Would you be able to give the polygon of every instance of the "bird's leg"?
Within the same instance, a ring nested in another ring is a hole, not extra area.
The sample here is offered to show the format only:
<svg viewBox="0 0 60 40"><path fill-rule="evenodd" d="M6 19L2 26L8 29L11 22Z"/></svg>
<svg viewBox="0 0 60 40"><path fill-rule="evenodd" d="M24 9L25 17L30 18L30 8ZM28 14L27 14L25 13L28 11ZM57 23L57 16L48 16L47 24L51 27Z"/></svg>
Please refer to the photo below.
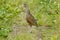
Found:
<svg viewBox="0 0 60 40"><path fill-rule="evenodd" d="M29 26L29 28L28 29L31 34L32 32L35 27L36 26Z"/></svg>
<svg viewBox="0 0 60 40"><path fill-rule="evenodd" d="M28 32L31 33L32 33L33 28L31 24L28 28Z"/></svg>
<svg viewBox="0 0 60 40"><path fill-rule="evenodd" d="M32 26L29 26L28 28L28 32L32 32Z"/></svg>

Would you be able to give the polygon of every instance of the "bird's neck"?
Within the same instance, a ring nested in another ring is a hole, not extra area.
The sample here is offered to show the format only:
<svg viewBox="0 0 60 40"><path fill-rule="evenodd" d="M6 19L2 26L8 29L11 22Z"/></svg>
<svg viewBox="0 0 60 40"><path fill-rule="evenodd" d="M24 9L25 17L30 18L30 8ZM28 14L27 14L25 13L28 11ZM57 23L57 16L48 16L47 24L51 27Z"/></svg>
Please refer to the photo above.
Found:
<svg viewBox="0 0 60 40"><path fill-rule="evenodd" d="M30 14L30 12L29 8L26 8L26 14Z"/></svg>

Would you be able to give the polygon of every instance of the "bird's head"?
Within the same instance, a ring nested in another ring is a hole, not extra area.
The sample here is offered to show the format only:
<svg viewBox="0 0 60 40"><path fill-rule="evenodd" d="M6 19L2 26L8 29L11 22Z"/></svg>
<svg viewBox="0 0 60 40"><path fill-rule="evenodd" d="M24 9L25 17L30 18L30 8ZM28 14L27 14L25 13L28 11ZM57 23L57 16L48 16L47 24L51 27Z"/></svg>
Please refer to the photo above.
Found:
<svg viewBox="0 0 60 40"><path fill-rule="evenodd" d="M25 3L24 2L24 7L27 8L29 6Z"/></svg>
<svg viewBox="0 0 60 40"><path fill-rule="evenodd" d="M30 11L27 3L24 3L24 5L26 13L30 13Z"/></svg>

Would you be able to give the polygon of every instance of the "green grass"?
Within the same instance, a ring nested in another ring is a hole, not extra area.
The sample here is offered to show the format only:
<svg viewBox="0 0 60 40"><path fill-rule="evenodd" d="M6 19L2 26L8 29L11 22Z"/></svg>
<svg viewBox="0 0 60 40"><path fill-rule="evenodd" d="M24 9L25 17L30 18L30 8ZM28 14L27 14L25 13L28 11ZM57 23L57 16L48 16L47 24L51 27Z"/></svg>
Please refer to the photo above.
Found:
<svg viewBox="0 0 60 40"><path fill-rule="evenodd" d="M37 24L38 22L39 27L41 27L41 28L42 36L43 40L60 40L60 13L59 15L60 11L60 5L57 4L60 4L60 1L58 0L51 0L53 1L47 0L15 0L17 1L9 0L0 0L0 29L1 27L0 34L0 40L6 40L4 39L8 40L7 39L9 40L9 37L5 38L4 36L7 36L5 35L9 36L10 35L10 31L12 31L12 27L15 25L19 26L19 27L23 26L23 29L19 29L22 31L23 30L24 31L25 30L24 27L29 26L25 19L25 12L23 11L25 11L23 6L23 2L24 4L26 2L28 5L30 9L32 15L37 19ZM14 40L34 40L35 37L33 37L33 34L27 33L23 33L16 35L15 38L11 39ZM44 26L48 26L49 24L50 28L49 30L47 27L42 27L40 25ZM59 7L58 8L58 6L59 6ZM36 31L36 30L35 29L35 31ZM35 35L36 35L36 34L35 33Z"/></svg>

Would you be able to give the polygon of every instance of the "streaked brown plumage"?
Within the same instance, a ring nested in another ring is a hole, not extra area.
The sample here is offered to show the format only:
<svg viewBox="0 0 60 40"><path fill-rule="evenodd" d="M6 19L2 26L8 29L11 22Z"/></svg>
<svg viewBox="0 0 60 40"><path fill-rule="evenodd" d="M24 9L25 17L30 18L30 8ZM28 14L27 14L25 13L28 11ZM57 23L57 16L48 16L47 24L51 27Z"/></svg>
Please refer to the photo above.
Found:
<svg viewBox="0 0 60 40"><path fill-rule="evenodd" d="M32 27L33 24L34 26L38 27L37 22L33 15L31 14L27 4L24 4L26 15L26 19L30 26L31 27L27 30L31 33L33 32ZM35 38L38 40L40 39L40 31L38 29L37 33L38 31L38 35L36 36L39 36ZM30 28L31 28L31 29L30 30Z"/></svg>
<svg viewBox="0 0 60 40"><path fill-rule="evenodd" d="M36 20L32 14L31 14L27 4L24 4L24 6L26 10L25 9L26 13L26 19L30 26L31 27L33 26L31 25L37 26L37 24Z"/></svg>

